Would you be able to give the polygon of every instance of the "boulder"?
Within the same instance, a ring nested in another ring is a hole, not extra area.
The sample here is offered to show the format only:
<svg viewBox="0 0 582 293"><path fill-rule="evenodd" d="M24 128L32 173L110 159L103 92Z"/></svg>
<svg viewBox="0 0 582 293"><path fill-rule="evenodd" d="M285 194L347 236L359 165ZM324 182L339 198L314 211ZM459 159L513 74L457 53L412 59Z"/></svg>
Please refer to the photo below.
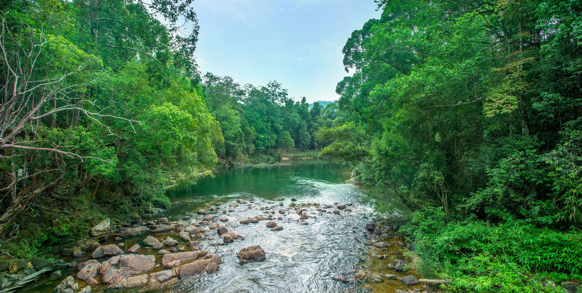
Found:
<svg viewBox="0 0 582 293"><path fill-rule="evenodd" d="M580 283L574 282L563 282L562 284L562 288L567 292L571 293L575 293L580 292L581 287Z"/></svg>
<svg viewBox="0 0 582 293"><path fill-rule="evenodd" d="M340 214L340 211L339 210L335 210L334 209L333 214Z"/></svg>
<svg viewBox="0 0 582 293"><path fill-rule="evenodd" d="M101 264L98 261L94 260L89 260L79 265L79 270L80 270L77 274L77 278L78 278L84 281L89 278L94 278L98 275L101 268Z"/></svg>
<svg viewBox="0 0 582 293"><path fill-rule="evenodd" d="M283 227L281 226L277 226L279 225L275 226L272 230L271 228L271 231L278 231L283 230Z"/></svg>
<svg viewBox="0 0 582 293"><path fill-rule="evenodd" d="M128 252L133 253L137 253L137 251L141 248L139 244L135 244L129 248L128 251Z"/></svg>
<svg viewBox="0 0 582 293"><path fill-rule="evenodd" d="M163 245L167 247L173 247L177 245L178 243L177 241L172 238L168 236L166 239L165 241L164 239Z"/></svg>
<svg viewBox="0 0 582 293"><path fill-rule="evenodd" d="M76 245L73 249L72 253L73 257L78 258L80 258L84 253L81 249L81 248L77 246Z"/></svg>
<svg viewBox="0 0 582 293"><path fill-rule="evenodd" d="M238 203L234 203L229 205L231 206L229 207L234 208L236 208L240 205Z"/></svg>
<svg viewBox="0 0 582 293"><path fill-rule="evenodd" d="M151 230L152 233L159 233L168 232L174 230L174 225L158 225L160 226L155 229Z"/></svg>
<svg viewBox="0 0 582 293"><path fill-rule="evenodd" d="M74 287L78 287L77 283L76 285L74 279L72 276L69 276L63 280L54 290L53 292L59 293L74 292Z"/></svg>
<svg viewBox="0 0 582 293"><path fill-rule="evenodd" d="M337 209L342 210L346 209L346 205L339 205L338 204Z"/></svg>
<svg viewBox="0 0 582 293"><path fill-rule="evenodd" d="M242 224L246 224L244 225L249 224L250 224L251 221L249 220L242 220L238 223Z"/></svg>
<svg viewBox="0 0 582 293"><path fill-rule="evenodd" d="M256 217L252 217L254 218L250 218L249 221L252 223L258 223L259 221L260 220Z"/></svg>
<svg viewBox="0 0 582 293"><path fill-rule="evenodd" d="M228 232L228 229L226 227L222 226L220 226L217 230L219 235L222 235Z"/></svg>
<svg viewBox="0 0 582 293"><path fill-rule="evenodd" d="M170 254L166 254L162 259L162 266L165 268L169 268L169 264L174 261L179 260L183 263L194 260L207 255L207 251L193 251L191 252L185 252Z"/></svg>
<svg viewBox="0 0 582 293"><path fill-rule="evenodd" d="M234 239L229 235L225 235L223 238L224 243L230 243L234 242Z"/></svg>
<svg viewBox="0 0 582 293"><path fill-rule="evenodd" d="M267 222L266 225L267 228L273 228L277 226L278 225L274 222Z"/></svg>
<svg viewBox="0 0 582 293"><path fill-rule="evenodd" d="M228 218L220 218L220 221L223 222L228 222L229 221ZM224 212L226 212L225 210Z"/></svg>
<svg viewBox="0 0 582 293"><path fill-rule="evenodd" d="M150 281L151 279L155 280L160 283L163 283L167 281L172 278L177 276L177 274L176 270L172 270L174 269L170 270L166 270L151 274L150 275Z"/></svg>
<svg viewBox="0 0 582 293"><path fill-rule="evenodd" d="M395 275L391 274L386 274L385 277L387 280L396 280L399 278Z"/></svg>
<svg viewBox="0 0 582 293"><path fill-rule="evenodd" d="M209 227L209 229L214 230L219 228L221 226L217 223L214 224Z"/></svg>
<svg viewBox="0 0 582 293"><path fill-rule="evenodd" d="M365 278L367 274L366 273L366 272L361 270L359 271L354 275L355 279L361 279Z"/></svg>
<svg viewBox="0 0 582 293"><path fill-rule="evenodd" d="M160 255L165 255L170 253L170 252L164 249L160 249L162 250L159 250L157 254Z"/></svg>
<svg viewBox="0 0 582 293"><path fill-rule="evenodd" d="M365 225L365 229L371 232L373 232L375 229L375 224L373 222L369 222L371 223L368 223Z"/></svg>
<svg viewBox="0 0 582 293"><path fill-rule="evenodd" d="M191 240L190 239L190 233L186 231L181 231L183 232L180 232L179 236L182 240L187 241Z"/></svg>
<svg viewBox="0 0 582 293"><path fill-rule="evenodd" d="M419 284L419 283L418 279L414 276L413 275L409 275L400 279L402 283L408 286Z"/></svg>
<svg viewBox="0 0 582 293"><path fill-rule="evenodd" d="M165 225L169 224L169 223L168 219L164 217L165 218L159 218L158 220L158 224L162 225L163 224L167 224Z"/></svg>
<svg viewBox="0 0 582 293"><path fill-rule="evenodd" d="M143 244L147 246L153 246L159 244L161 244L158 239L155 238L151 236L147 236L143 241Z"/></svg>
<svg viewBox="0 0 582 293"><path fill-rule="evenodd" d="M94 237L98 237L102 236L107 235L111 228L111 223L109 218L107 218L95 226L91 229L91 235Z"/></svg>
<svg viewBox="0 0 582 293"><path fill-rule="evenodd" d="M52 266L52 262L46 259L37 257L32 257L30 261L33 266L34 269L38 271L39 270L41 270L47 267L51 267Z"/></svg>
<svg viewBox="0 0 582 293"><path fill-rule="evenodd" d="M185 265L183 265L176 269L179 277L182 279L190 277L197 274L207 273L210 274L216 272L220 269L219 265L223 263L219 255L209 255L203 259L197 260Z"/></svg>
<svg viewBox="0 0 582 293"><path fill-rule="evenodd" d="M252 246L241 249L237 255L240 261L240 264L243 264L256 261L262 261L266 259L266 254L264 250L262 249L260 245L254 245L256 246Z"/></svg>
<svg viewBox="0 0 582 293"><path fill-rule="evenodd" d="M102 246L97 248L92 254L92 258L100 258L104 257L120 255L124 253L123 252L118 246L114 244L109 244L111 245Z"/></svg>
<svg viewBox="0 0 582 293"><path fill-rule="evenodd" d="M101 267L102 275L102 281L107 284L113 284L114 287L121 286L128 288L123 282L123 280L133 276L141 274L154 268L155 264L155 256L149 255L128 254L114 257L102 263ZM130 283L133 283L133 279Z"/></svg>
<svg viewBox="0 0 582 293"><path fill-rule="evenodd" d="M389 246L387 243L383 242L376 242L372 244L374 245L372 246L374 246L378 248L385 248Z"/></svg>
<svg viewBox="0 0 582 293"><path fill-rule="evenodd" d="M119 289L120 288L134 288L142 286L147 284L149 276L146 273L145 275L141 275L124 278L118 281L111 284L110 287Z"/></svg>
<svg viewBox="0 0 582 293"><path fill-rule="evenodd" d="M285 210L284 209L280 209L279 212L281 214L285 214Z"/></svg>
<svg viewBox="0 0 582 293"><path fill-rule="evenodd" d="M205 216L203 220L209 222L213 221L215 217L214 215L208 215L206 216Z"/></svg>
<svg viewBox="0 0 582 293"><path fill-rule="evenodd" d="M84 281L89 285L90 285L94 286L99 284L99 282L93 278L88 278Z"/></svg>
<svg viewBox="0 0 582 293"><path fill-rule="evenodd" d="M309 218L306 214L302 214L300 218L300 220L304 220Z"/></svg>
<svg viewBox="0 0 582 293"><path fill-rule="evenodd" d="M184 232L188 232L190 235L194 235L201 232L202 230L199 228L193 225L192 225L185 227Z"/></svg>
<svg viewBox="0 0 582 293"><path fill-rule="evenodd" d="M129 228L123 231L122 236L125 237L133 237L138 236L142 233L149 230L147 227L143 226L139 226L134 228Z"/></svg>

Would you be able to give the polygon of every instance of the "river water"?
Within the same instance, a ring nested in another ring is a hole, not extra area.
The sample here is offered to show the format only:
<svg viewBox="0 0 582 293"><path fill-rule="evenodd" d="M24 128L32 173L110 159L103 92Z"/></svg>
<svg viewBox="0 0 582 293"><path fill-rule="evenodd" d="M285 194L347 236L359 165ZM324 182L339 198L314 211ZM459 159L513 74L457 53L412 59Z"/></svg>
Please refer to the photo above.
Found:
<svg viewBox="0 0 582 293"><path fill-rule="evenodd" d="M93 292L301 292L393 292L397 289L414 289L405 286L398 280L375 282L358 282L342 283L331 278L336 277L352 280L355 272L361 270L372 270L382 274L397 274L386 269L389 260L379 260L377 255L387 255L395 249L379 250L369 244L373 236L363 228L372 220L373 208L360 202L365 194L361 188L349 182L350 170L338 165L312 163L314 164L288 164L259 168L241 168L219 173L212 177L201 179L194 185L170 191L171 207L155 218L166 217L171 221L188 219L192 222L200 222L205 215L196 213L201 209L214 210L218 218L227 218L228 222L219 222L245 239L217 247L210 244L222 243L222 239L210 231L199 247L211 254L219 254L224 262L217 273L184 280L174 280L157 289L140 288L123 290L111 290L102 285L93 288ZM237 255L241 248L259 244L267 253L265 261L240 265ZM266 220L255 224L242 225L238 221L261 215L267 217L274 210L274 218L283 218L275 221L284 230L272 231L266 227ZM305 208L309 218L306 225L299 221L300 215L291 207L311 204ZM148 234L123 240L124 250L136 243L140 244ZM183 243L175 232L155 236L160 239L170 236ZM333 213L337 205L349 205L337 215ZM235 208L228 206L241 199L247 202ZM142 253L155 255L156 251L146 248ZM53 284L45 284L44 288L57 286L59 280ZM318 207L325 208L326 212L317 211ZM280 214L279 209L285 209L285 214ZM157 262L161 261L161 256L157 256ZM77 274L75 269L70 274Z"/></svg>

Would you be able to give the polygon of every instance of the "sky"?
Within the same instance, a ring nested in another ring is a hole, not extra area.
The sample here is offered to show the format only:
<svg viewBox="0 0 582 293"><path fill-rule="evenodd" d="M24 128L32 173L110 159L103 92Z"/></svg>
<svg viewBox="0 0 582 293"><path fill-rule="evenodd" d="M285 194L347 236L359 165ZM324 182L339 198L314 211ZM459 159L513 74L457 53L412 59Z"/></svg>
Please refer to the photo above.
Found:
<svg viewBox="0 0 582 293"><path fill-rule="evenodd" d="M242 85L250 83L256 86L266 85L270 81L275 80L289 91L289 96L297 100L306 97L308 102L337 100L340 96L335 93L336 84L349 74L344 71L342 49L352 32L362 28L365 22L372 18L379 18L380 14L373 0L196 0L193 5L199 19L200 31L195 56L201 73L211 72L216 75L232 77L236 82Z"/></svg>

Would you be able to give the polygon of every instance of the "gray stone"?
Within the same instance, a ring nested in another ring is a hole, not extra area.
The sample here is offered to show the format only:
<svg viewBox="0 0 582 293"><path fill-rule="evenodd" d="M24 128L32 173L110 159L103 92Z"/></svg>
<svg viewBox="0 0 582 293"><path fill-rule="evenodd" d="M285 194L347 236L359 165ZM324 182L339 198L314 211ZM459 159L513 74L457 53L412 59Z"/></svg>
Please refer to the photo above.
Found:
<svg viewBox="0 0 582 293"><path fill-rule="evenodd" d="M410 286L414 285L419 284L419 283L418 279L414 276L413 275L409 275L400 279L402 283L408 286Z"/></svg>
<svg viewBox="0 0 582 293"><path fill-rule="evenodd" d="M41 270L47 267L51 267L52 266L52 262L46 259L37 257L32 257L30 261L33 266L35 270Z"/></svg>
<svg viewBox="0 0 582 293"><path fill-rule="evenodd" d="M111 228L111 223L109 218L107 218L92 228L91 231L92 236L97 237L107 235Z"/></svg>
<svg viewBox="0 0 582 293"><path fill-rule="evenodd" d="M237 255L238 259L239 257L240 264L243 264L256 261L264 261L266 258L266 252L262 249L260 245L254 245L256 246L252 246L241 249Z"/></svg>
<svg viewBox="0 0 582 293"><path fill-rule="evenodd" d="M123 254L123 250L121 250L118 246L114 244L109 244L111 245L102 246L96 249L92 254L92 258L100 258L104 257L120 255Z"/></svg>

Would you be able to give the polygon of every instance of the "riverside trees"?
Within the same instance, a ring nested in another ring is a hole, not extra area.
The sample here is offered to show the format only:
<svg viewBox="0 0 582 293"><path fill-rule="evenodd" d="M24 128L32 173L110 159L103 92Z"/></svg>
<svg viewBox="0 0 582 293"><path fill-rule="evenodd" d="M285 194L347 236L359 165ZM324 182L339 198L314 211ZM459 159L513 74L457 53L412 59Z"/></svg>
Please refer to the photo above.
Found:
<svg viewBox="0 0 582 293"><path fill-rule="evenodd" d="M582 197L580 133L582 123L581 66L580 25L582 6L576 1L376 1L383 12L380 20L370 20L362 29L354 32L344 48L344 65L355 73L338 84L341 114L348 120L343 127L321 130L320 137L331 138L331 143L322 153L352 163L375 189L370 196L381 211L399 209L412 221L409 230L426 262L423 267L427 272L457 279L458 290L490 291L540 290L541 279L548 277L564 281L579 276L580 268L571 261L582 256L578 232L565 233L581 224ZM348 144L341 132L355 127L350 133L365 133L366 143L371 146L368 154L362 152L362 142ZM545 252L519 242L518 238L497 236L518 233L525 241L542 241L546 247ZM533 278L515 272L528 269L537 272ZM530 233L539 233L542 240Z"/></svg>

